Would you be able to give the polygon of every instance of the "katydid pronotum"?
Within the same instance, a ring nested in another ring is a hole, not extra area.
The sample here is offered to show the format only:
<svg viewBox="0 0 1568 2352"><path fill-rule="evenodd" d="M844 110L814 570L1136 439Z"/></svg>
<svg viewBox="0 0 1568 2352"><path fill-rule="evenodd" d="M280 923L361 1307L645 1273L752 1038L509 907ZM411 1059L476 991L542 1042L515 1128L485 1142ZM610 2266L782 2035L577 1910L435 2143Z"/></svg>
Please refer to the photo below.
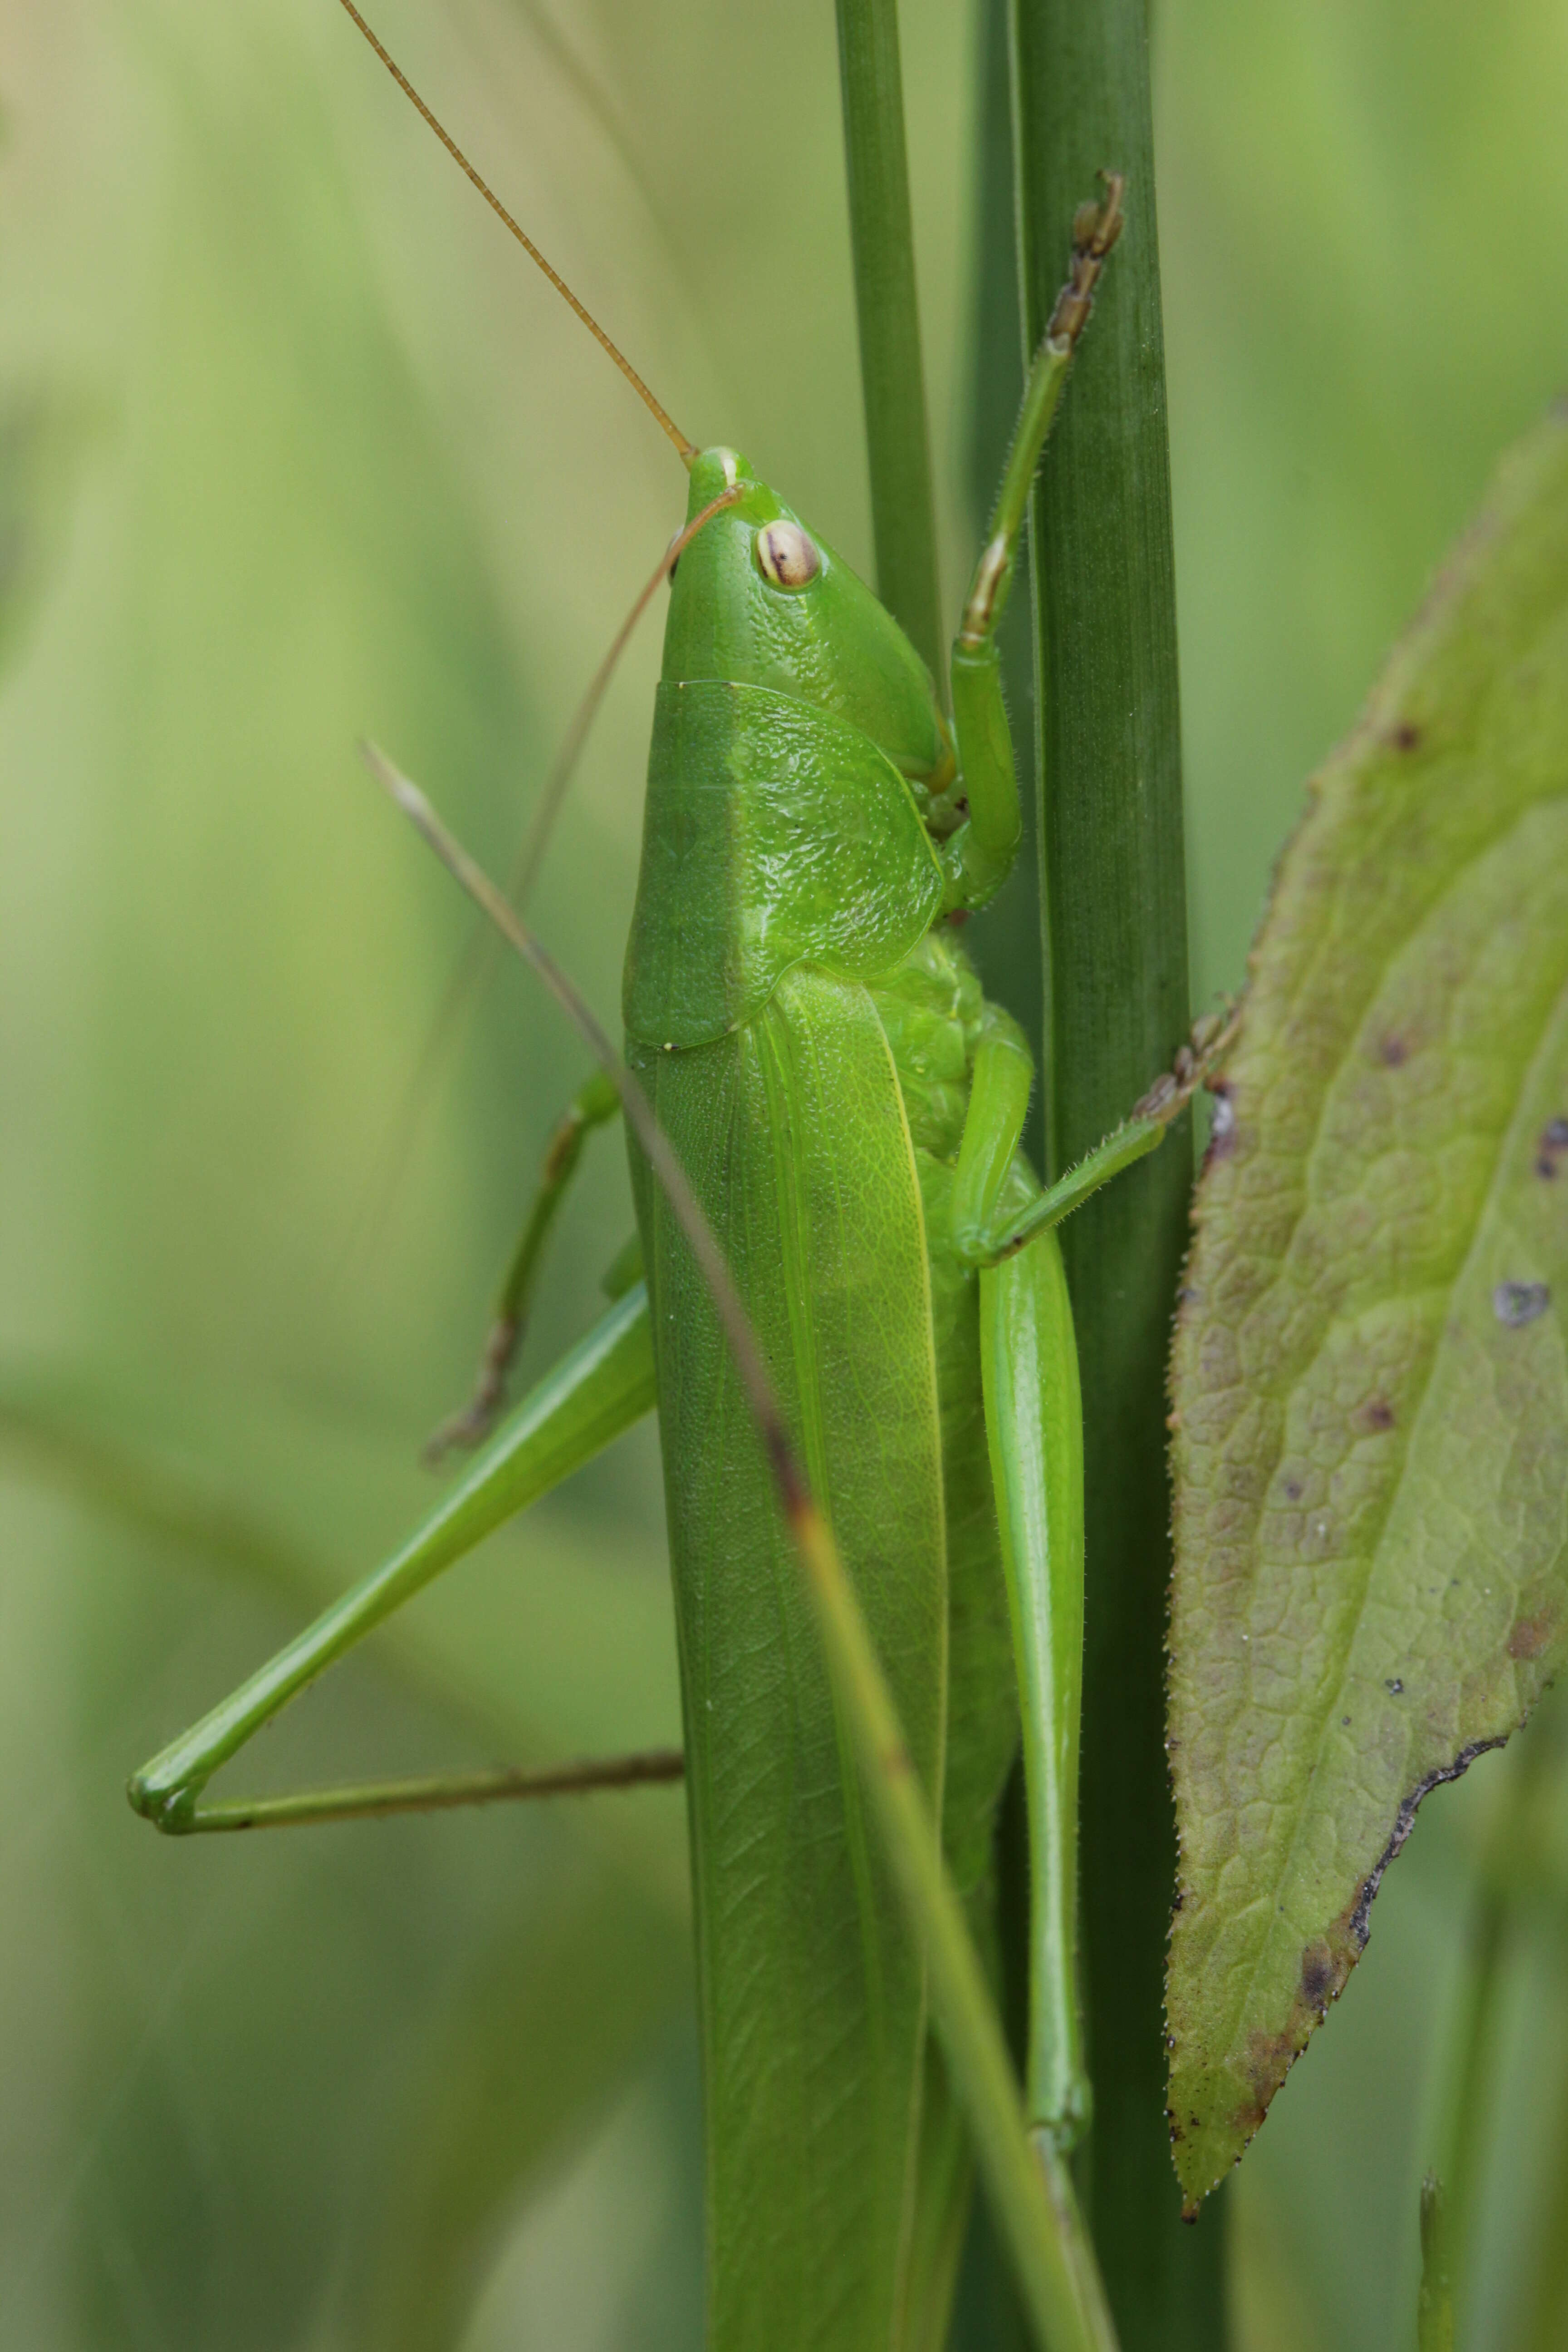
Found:
<svg viewBox="0 0 1568 2352"><path fill-rule="evenodd" d="M563 1120L515 1257L478 1397L455 1433L477 1440L494 1416L551 1221L588 1132L627 1110L639 1249L618 1262L600 1324L523 1399L406 1544L131 1781L135 1808L170 1832L277 1825L670 1779L684 1769L690 1824L706 2112L710 2344L720 2352L844 2352L941 2343L976 2148L1042 2342L1105 2347L1112 2339L1063 2160L1089 2118L1075 1979L1077 1753L1083 1596L1081 1444L1074 1338L1054 1225L1094 1189L1159 1142L1217 1050L1216 1024L1096 1154L1047 1192L1019 1153L1034 1068L1017 1025L984 998L957 932L1008 874L1021 825L994 634L1016 566L1028 489L1122 214L1113 173L1079 214L1068 278L1039 351L951 662L951 723L925 664L867 587L730 448L695 448L504 211L502 215L675 440L689 476L688 520L668 559L670 595L626 986L624 1067L522 927L378 754L377 770L521 950L543 968L601 1061ZM204 1803L205 1782L293 1696L437 1573L658 1405L681 1662L684 1753ZM974 1954L996 1943L994 1831L1022 1729L1032 1899L1027 2078L1018 2111ZM345 0L350 14L497 211L503 211Z"/></svg>

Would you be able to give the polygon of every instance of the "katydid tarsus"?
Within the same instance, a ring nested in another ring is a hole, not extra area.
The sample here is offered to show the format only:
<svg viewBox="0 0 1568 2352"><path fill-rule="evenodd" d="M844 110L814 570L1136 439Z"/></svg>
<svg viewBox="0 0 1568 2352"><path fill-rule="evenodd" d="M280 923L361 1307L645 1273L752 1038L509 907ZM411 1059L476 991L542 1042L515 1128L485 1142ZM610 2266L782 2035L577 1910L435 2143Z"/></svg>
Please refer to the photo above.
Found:
<svg viewBox="0 0 1568 2352"><path fill-rule="evenodd" d="M626 990L624 1066L515 915L442 835L418 793L377 759L378 772L574 1013L601 1063L563 1118L513 1264L478 1397L457 1433L479 1437L494 1412L552 1219L588 1131L626 1109L640 1245L597 1327L530 1391L405 1546L131 1781L135 1808L170 1832L279 1825L686 1776L690 1826L707 2136L710 2342L720 2352L848 2352L941 2344L976 2150L1041 2343L1104 2348L1113 2341L1064 2161L1089 2115L1074 1976L1078 1719L1083 1600L1081 1440L1072 1325L1053 1226L1096 1187L1157 1143L1205 1072L1211 1034L1082 1167L1044 1192L1019 1152L1034 1068L1016 1024L983 997L957 932L1006 877L1020 835L1017 793L995 644L1033 476L1121 216L1119 180L1078 215L1068 279L1032 368L995 513L952 652L950 722L926 667L868 588L732 450L688 443L374 43L384 61L658 417L689 469L688 524L676 543ZM296 1692L495 1527L557 1484L658 1405L683 1682L684 1755L308 1792L253 1801L202 1801L205 1783ZM1021 1726L1030 1826L1030 2000L1025 2100L1018 2108L981 1970L995 1942L993 1833Z"/></svg>

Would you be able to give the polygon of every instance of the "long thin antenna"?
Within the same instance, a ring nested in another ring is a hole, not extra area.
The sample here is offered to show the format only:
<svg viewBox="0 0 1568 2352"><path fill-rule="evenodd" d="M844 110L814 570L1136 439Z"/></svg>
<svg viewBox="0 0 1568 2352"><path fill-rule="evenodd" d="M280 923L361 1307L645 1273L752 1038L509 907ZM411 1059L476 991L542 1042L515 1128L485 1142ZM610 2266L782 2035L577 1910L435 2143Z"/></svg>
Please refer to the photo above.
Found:
<svg viewBox="0 0 1568 2352"><path fill-rule="evenodd" d="M389 53L353 0L341 0L341 5L395 82L489 206L605 352L664 430L689 467L698 453L696 446L679 429L639 374L495 194Z"/></svg>

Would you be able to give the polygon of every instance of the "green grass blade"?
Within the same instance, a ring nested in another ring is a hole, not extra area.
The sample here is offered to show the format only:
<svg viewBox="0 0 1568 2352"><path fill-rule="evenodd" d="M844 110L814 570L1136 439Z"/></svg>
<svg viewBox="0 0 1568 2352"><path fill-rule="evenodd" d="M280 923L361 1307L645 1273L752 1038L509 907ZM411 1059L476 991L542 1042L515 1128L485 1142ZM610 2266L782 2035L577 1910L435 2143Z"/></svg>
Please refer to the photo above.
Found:
<svg viewBox="0 0 1568 2352"><path fill-rule="evenodd" d="M1556 2119L1549 2147L1547 2174L1531 2256L1520 2284L1518 2333L1511 2339L1521 2352L1555 2352L1560 2341L1563 2311L1568 2308L1568 2066L1559 2057L1552 2103Z"/></svg>
<svg viewBox="0 0 1568 2352"><path fill-rule="evenodd" d="M1420 2199L1420 2225L1422 2268L1418 2299L1417 2333L1418 2352L1454 2352L1454 2315L1444 2185L1436 2175L1428 2173L1423 2181Z"/></svg>
<svg viewBox="0 0 1568 2352"><path fill-rule="evenodd" d="M472 2338L477 2284L485 2280L510 2223L543 2180L556 2195L616 2103L658 2048L671 2007L690 2005L689 1934L648 1907L634 1908L621 1876L594 1865L567 1879L566 1900L542 1906L525 1884L487 1944L462 1956L462 1998L434 2021L412 2059L378 2179L385 2185L367 2220L364 2249L349 2279L338 2338L347 2352L442 2352ZM652 2236L636 2329L620 2339L666 2352L700 2340L699 2278L682 2278L680 2231L700 2242L696 2216L675 2200L696 2202L696 2181L667 2180L677 2249Z"/></svg>
<svg viewBox="0 0 1568 2352"><path fill-rule="evenodd" d="M150 1539L291 1594L323 1579L324 1565L260 1516L232 1483L205 1463L138 1425L108 1385L36 1367L0 1365L0 1473L31 1475Z"/></svg>
<svg viewBox="0 0 1568 2352"><path fill-rule="evenodd" d="M838 0L837 17L850 218L879 594L927 662L945 695L946 663L941 612L930 453L909 189L896 0Z"/></svg>
<svg viewBox="0 0 1568 2352"><path fill-rule="evenodd" d="M1050 314L1077 205L1092 195L1102 167L1125 173L1128 226L1105 279L1033 510L1045 934L1047 1163L1057 1175L1114 1128L1182 1042L1189 1015L1173 556L1145 6L1141 0L1014 0L1015 115L1025 340L1032 347ZM1163 1643L1170 1510L1164 1466L1164 1361L1191 1183L1190 1143L1180 1131L1161 1153L1089 1205L1063 1235L1080 1353L1086 1431L1088 1591L1082 1790L1084 1959L1097 2119L1089 2158L1089 2209L1119 2325L1130 2352L1224 2344L1219 2230L1183 2233L1171 2188L1163 2108L1161 1974L1175 1859L1164 1756Z"/></svg>

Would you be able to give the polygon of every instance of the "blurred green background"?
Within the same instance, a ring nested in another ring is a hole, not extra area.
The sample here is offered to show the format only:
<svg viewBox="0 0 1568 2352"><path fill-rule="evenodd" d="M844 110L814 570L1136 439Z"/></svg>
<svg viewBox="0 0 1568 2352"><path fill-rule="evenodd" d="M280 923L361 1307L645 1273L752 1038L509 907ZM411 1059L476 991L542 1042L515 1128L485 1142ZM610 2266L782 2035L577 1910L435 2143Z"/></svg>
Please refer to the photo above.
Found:
<svg viewBox="0 0 1568 2352"><path fill-rule="evenodd" d="M571 707L679 515L685 487L668 446L550 292L527 269L328 0L0 0L0 2348L633 2352L697 2341L700 2193L679 1797L170 1846L132 1820L127 1769L224 1690L396 1532L428 1496L416 1442L464 1390L517 1207L583 1057L522 975L498 971L410 1128L403 1106L467 918L352 753L373 732L504 866ZM1156 28L1196 999L1238 982L1272 856L1492 462L1568 378L1568 27L1556 0L1167 0ZM377 25L545 248L698 439L732 438L855 560L869 565L830 9L679 0L379 0ZM249 1767L248 1780L536 1759L672 1737L678 1727L656 1455L646 1430L296 1708ZM1384 1895L1349 1993L1226 2194L1245 2352L1368 2352L1411 2341L1415 2196L1478 1856L1511 1764L1491 1758L1434 1801ZM1524 1913L1509 1949L1491 2167L1469 2342L1562 2342L1539 2250L1568 2240L1568 2012L1560 1912ZM911 147L950 608L973 544L967 502L979 31L971 7L903 0ZM626 661L536 902L550 941L612 1016L632 888L657 627ZM630 1227L618 1146L604 1143L571 1205L528 1360L541 1367L595 1311L597 1277Z"/></svg>

